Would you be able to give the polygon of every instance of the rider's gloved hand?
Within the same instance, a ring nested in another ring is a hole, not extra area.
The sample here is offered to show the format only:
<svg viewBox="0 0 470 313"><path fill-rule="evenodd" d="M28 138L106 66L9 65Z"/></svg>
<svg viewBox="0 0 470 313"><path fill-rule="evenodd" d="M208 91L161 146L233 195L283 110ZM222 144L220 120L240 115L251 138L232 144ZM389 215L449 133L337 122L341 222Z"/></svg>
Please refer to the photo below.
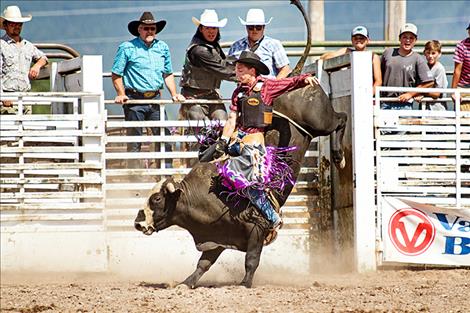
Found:
<svg viewBox="0 0 470 313"><path fill-rule="evenodd" d="M215 159L219 158L227 152L228 146L228 142L222 138L221 138L217 141L216 145L214 155L213 155Z"/></svg>

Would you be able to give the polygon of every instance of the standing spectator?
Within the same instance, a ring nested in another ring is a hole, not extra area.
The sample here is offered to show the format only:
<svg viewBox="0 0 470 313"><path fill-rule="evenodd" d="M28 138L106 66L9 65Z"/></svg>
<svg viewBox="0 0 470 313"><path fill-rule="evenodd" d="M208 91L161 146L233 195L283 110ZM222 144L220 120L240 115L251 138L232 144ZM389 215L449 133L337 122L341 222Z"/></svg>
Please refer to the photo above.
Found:
<svg viewBox="0 0 470 313"><path fill-rule="evenodd" d="M351 37L352 47L342 48L336 51L324 53L321 57L321 59L325 60L342 55L350 53L354 51L366 51L368 45L370 41L369 32L365 26L356 26L351 32ZM382 85L382 77L380 57L372 51L372 58L373 80L373 94L375 94L375 88Z"/></svg>
<svg viewBox="0 0 470 313"><path fill-rule="evenodd" d="M180 83L182 95L189 99L205 99L220 100L221 97L218 90L222 80L236 80L234 66L228 63L225 55L219 44L220 36L220 28L223 28L227 22L226 18L219 20L215 10L204 10L199 20L194 17L192 19L193 23L197 26L196 32L186 50L186 56ZM207 118L217 120L227 120L227 113L224 104L199 104L183 103L180 112L180 116L186 119L195 120L199 120Z"/></svg>
<svg viewBox="0 0 470 313"><path fill-rule="evenodd" d="M291 71L287 54L280 41L264 35L265 27L272 21L272 16L266 23L263 9L253 9L248 10L245 21L239 17L241 24L246 26L247 33L247 37L241 39L233 43L229 51L229 55L239 57L242 51L246 51L246 50L254 52L260 57L262 62L268 66L269 72L268 77L278 79L287 77Z"/></svg>
<svg viewBox="0 0 470 313"><path fill-rule="evenodd" d="M428 66L430 69L434 79L434 88L447 88L448 83L444 66L438 61L441 56L441 45L439 41L435 40L431 40L426 43L423 52L427 61ZM433 102L429 103L425 103L427 109L438 111L445 111L447 108L445 103L437 102ZM441 93L429 93L428 95L434 98L438 98L441 97ZM417 101L418 99L416 96L415 98Z"/></svg>
<svg viewBox="0 0 470 313"><path fill-rule="evenodd" d="M176 92L176 86L173 73L170 53L168 45L163 41L156 39L156 35L165 27L166 21L162 20L157 22L151 12L144 12L139 20L131 21L128 25L129 32L137 38L123 43L118 48L112 68L112 81L117 94L114 102L122 104L126 121L160 120L160 105L138 104L126 104L128 99L160 99L164 83L169 91L173 101L184 101L184 97ZM127 147L129 152L139 152L141 148L141 142L131 142ZM127 128L127 136L142 136L142 128ZM151 127L153 135L159 135L157 127ZM155 149L159 149L158 144Z"/></svg>
<svg viewBox="0 0 470 313"><path fill-rule="evenodd" d="M420 55L412 50L418 38L418 31L416 26L410 23L406 23L401 27L399 36L400 48L387 48L384 52L381 59L383 78L383 86L430 88L433 84L433 77L424 57ZM420 95L420 93L414 92L407 92L403 93L395 92L386 92L384 96L389 97L398 97L398 102L382 103L382 109L394 109L398 110L403 109L408 110L412 110L413 97Z"/></svg>
<svg viewBox="0 0 470 313"><path fill-rule="evenodd" d="M3 14L0 18L0 28L5 30L5 34L0 40L0 48L1 57L0 61L1 71L0 83L2 92L28 92L31 88L30 79L35 79L39 76L40 69L48 63L48 60L44 53L39 50L30 42L20 36L21 34L23 23L32 20L32 15L22 16L21 12L18 6L7 6L3 12ZM3 100L1 103L1 114L17 114L18 108L11 101ZM25 106L23 110L23 114L31 114L31 107ZM35 64L31 67L32 60Z"/></svg>
<svg viewBox="0 0 470 313"><path fill-rule="evenodd" d="M452 88L470 88L470 22L467 28L468 37L460 42L457 46L455 50L454 59L454 69L452 83ZM466 101L461 103L461 110L470 111L470 102ZM470 94L461 94L461 97L466 96L470 96ZM453 93L452 96L455 102L455 96Z"/></svg>

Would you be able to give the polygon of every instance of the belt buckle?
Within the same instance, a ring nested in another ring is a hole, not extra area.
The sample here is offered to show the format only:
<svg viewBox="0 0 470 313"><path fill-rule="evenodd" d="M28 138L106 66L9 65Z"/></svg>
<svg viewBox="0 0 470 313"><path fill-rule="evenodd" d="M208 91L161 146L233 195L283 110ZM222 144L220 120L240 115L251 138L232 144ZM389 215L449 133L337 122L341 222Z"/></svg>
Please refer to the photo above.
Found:
<svg viewBox="0 0 470 313"><path fill-rule="evenodd" d="M148 91L143 93L144 98L153 98L155 96L156 92L154 91Z"/></svg>

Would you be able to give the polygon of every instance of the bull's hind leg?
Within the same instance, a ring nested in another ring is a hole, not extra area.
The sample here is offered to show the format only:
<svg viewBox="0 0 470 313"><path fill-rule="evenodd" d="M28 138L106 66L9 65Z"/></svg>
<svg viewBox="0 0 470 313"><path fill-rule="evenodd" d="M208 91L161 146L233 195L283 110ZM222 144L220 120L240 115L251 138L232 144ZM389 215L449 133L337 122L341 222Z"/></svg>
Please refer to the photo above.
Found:
<svg viewBox="0 0 470 313"><path fill-rule="evenodd" d="M343 137L344 135L347 122L347 113L342 112L337 113L337 122L338 124L335 130L331 135L332 143L332 155L333 161L337 167L341 169L345 167L346 162L345 161L344 152L342 148Z"/></svg>
<svg viewBox="0 0 470 313"><path fill-rule="evenodd" d="M220 255L225 249L221 247L219 247L212 250L204 251L201 256L198 262L196 270L188 277L182 282L190 288L195 288L196 283L197 283L204 273L208 271L209 269L215 262Z"/></svg>
<svg viewBox="0 0 470 313"><path fill-rule="evenodd" d="M255 234L258 232L254 231L250 237L245 258L245 275L241 283L244 287L251 288L253 279L254 278L254 274L259 265L261 253L263 248L264 234Z"/></svg>

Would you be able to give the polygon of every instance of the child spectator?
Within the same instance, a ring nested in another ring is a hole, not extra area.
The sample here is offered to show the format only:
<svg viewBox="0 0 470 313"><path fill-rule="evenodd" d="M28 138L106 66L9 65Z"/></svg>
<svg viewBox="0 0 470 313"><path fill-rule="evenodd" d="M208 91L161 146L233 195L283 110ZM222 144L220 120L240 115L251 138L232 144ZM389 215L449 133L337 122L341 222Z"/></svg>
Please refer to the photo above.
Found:
<svg viewBox="0 0 470 313"><path fill-rule="evenodd" d="M426 58L429 69L430 68L432 75L434 79L434 88L447 88L448 83L444 66L438 61L441 56L441 45L439 41L435 40L431 40L426 43L424 49L423 53ZM447 105L445 103L437 102L431 102L429 103L425 103L427 109L438 111L444 111L447 109ZM430 93L427 95L437 99L443 95L437 92L435 93ZM419 100L419 96L414 99Z"/></svg>
<svg viewBox="0 0 470 313"><path fill-rule="evenodd" d="M418 29L414 24L406 23L401 27L399 36L400 48L387 48L384 52L381 58L383 78L383 85L393 87L407 87L428 88L433 85L433 77L424 57L413 51L415 45L418 37ZM384 92L382 96L387 97L397 97L399 102L390 102L381 104L382 109L407 110L412 110L413 98L422 94L417 92Z"/></svg>
<svg viewBox="0 0 470 313"><path fill-rule="evenodd" d="M352 47L342 48L336 51L324 53L320 58L324 60L330 59L341 55L348 54L354 51L366 51L370 40L369 34L367 28L363 26L356 26L351 32L351 39ZM373 92L375 95L375 86L382 86L382 80L381 63L380 58L376 53L372 53L373 79Z"/></svg>

